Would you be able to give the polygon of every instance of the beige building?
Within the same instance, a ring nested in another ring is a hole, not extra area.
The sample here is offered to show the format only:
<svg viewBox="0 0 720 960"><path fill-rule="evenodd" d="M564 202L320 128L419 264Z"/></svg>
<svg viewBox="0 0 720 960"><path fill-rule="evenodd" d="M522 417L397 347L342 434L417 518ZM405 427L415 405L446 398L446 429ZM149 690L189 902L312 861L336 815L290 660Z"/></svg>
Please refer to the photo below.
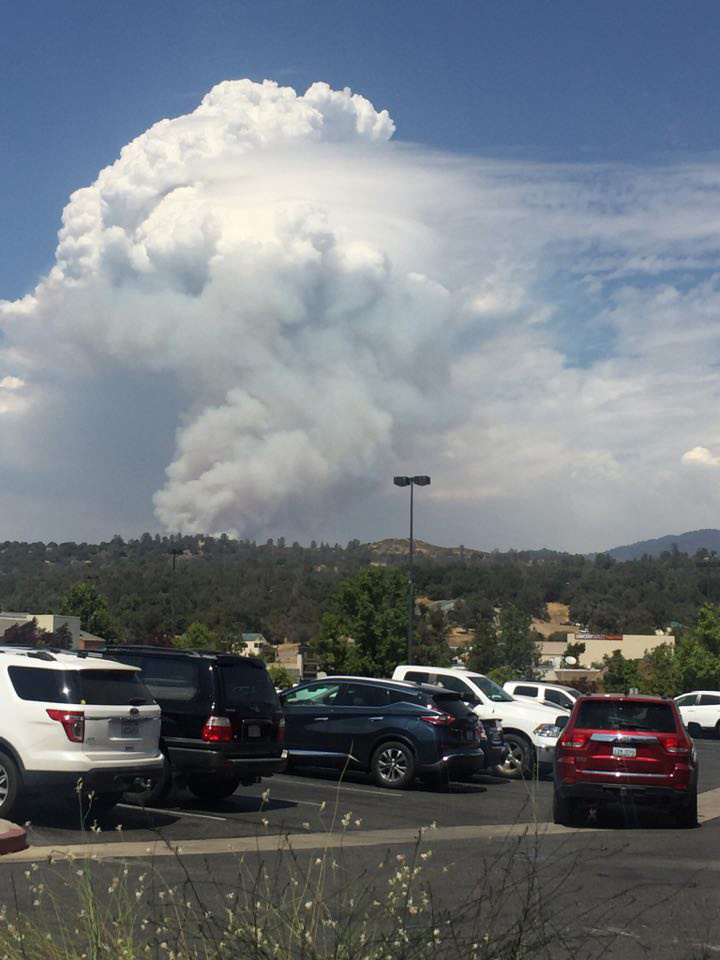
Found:
<svg viewBox="0 0 720 960"><path fill-rule="evenodd" d="M647 653L664 644L675 644L675 635L660 633L649 635L609 634L593 634L586 632L567 633L567 641L547 640L541 641L541 668L546 672L560 670L563 666L563 657L568 644L577 643L585 643L585 651L577 656L577 668L588 669L602 665L604 656L611 656L615 650L619 650L626 659L640 659Z"/></svg>
<svg viewBox="0 0 720 960"><path fill-rule="evenodd" d="M62 625L66 625L72 636L72 649L81 649L83 645L81 641L80 617L50 614L37 614L8 612L2 611L0 615L0 639L11 626L27 624L35 618L38 628L50 633L55 631Z"/></svg>

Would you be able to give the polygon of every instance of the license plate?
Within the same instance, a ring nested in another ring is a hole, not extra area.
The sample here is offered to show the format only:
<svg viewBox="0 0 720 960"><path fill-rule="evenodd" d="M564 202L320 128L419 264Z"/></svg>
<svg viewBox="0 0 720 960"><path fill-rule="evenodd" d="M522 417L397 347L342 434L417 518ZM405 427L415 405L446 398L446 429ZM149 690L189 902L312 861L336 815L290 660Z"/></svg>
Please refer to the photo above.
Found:
<svg viewBox="0 0 720 960"><path fill-rule="evenodd" d="M261 729L259 725L255 724L251 724L246 727L246 734L248 738L259 738L261 735Z"/></svg>
<svg viewBox="0 0 720 960"><path fill-rule="evenodd" d="M137 720L121 720L121 736L126 737L137 737L139 732L139 725Z"/></svg>
<svg viewBox="0 0 720 960"><path fill-rule="evenodd" d="M613 749L613 756L618 757L635 758L637 753L636 748L632 747L622 747L615 746Z"/></svg>

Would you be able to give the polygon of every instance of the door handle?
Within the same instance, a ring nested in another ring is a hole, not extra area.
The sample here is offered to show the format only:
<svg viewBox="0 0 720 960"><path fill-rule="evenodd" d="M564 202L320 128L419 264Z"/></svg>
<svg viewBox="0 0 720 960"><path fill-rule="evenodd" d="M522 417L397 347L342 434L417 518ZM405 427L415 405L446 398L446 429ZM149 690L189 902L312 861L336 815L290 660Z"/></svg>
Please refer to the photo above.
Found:
<svg viewBox="0 0 720 960"><path fill-rule="evenodd" d="M380 721L384 720L384 716L377 716L373 717L368 718L371 722L374 721Z"/></svg>

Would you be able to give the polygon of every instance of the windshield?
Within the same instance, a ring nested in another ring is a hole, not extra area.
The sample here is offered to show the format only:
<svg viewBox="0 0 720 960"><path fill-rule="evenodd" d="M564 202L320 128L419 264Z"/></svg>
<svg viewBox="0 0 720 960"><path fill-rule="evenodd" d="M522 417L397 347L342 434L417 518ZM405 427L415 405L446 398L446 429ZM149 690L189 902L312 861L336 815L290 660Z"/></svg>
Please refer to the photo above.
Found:
<svg viewBox="0 0 720 960"><path fill-rule="evenodd" d="M467 678L473 682L491 701L498 702L511 702L515 699L505 691L497 684L489 678L482 675L467 675Z"/></svg>

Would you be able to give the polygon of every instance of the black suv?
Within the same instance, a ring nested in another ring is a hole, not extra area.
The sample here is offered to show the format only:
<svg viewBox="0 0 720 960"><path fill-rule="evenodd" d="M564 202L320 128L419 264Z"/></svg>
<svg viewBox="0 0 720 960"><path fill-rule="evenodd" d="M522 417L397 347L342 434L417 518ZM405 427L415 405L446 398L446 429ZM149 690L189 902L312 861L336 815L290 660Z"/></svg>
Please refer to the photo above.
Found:
<svg viewBox="0 0 720 960"><path fill-rule="evenodd" d="M327 678L299 685L283 693L281 699L285 711L288 754L293 767L299 765L349 767L371 772L378 786L400 789L409 786L417 776L432 780L456 776L465 777L481 771L486 763L482 743L484 731L477 718L458 693L438 686L408 682L339 676Z"/></svg>
<svg viewBox="0 0 720 960"><path fill-rule="evenodd" d="M284 746L285 722L279 700L264 663L260 659L230 654L129 645L108 647L101 653L105 657L141 668L144 683L162 709L160 747L165 758L164 774L147 791L125 795L126 799L150 805L162 800L173 784L187 787L200 799L215 800L231 795L240 784L247 785L284 768L287 756Z"/></svg>

